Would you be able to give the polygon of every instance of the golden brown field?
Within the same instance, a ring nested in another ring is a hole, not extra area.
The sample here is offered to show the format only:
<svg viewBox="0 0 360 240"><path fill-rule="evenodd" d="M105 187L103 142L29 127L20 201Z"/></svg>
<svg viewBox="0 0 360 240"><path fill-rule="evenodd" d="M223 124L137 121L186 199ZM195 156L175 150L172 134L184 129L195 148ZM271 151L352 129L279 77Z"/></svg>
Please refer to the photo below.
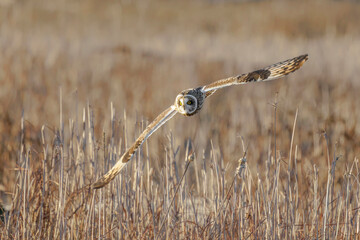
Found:
<svg viewBox="0 0 360 240"><path fill-rule="evenodd" d="M0 206L0 239L290 239L359 239L360 223L360 182L358 161L360 153L360 97L360 5L358 1L180 1L129 1L68 1L34 1L0 0ZM101 190L92 190L87 187L108 170L151 120L170 105L181 90L207 84L219 79L251 71L305 53L309 53L309 59L299 71L275 81L237 86L220 90L208 99L200 113L192 117L177 115L148 139L122 173ZM241 163L241 174L236 174ZM191 152L194 160L188 161Z"/></svg>

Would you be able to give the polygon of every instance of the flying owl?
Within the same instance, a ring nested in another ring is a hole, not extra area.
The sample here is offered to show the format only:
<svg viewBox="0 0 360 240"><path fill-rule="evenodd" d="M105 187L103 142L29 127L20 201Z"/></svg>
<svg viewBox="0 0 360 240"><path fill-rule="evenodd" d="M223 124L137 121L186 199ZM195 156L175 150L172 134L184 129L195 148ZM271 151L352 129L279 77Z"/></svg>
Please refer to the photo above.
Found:
<svg viewBox="0 0 360 240"><path fill-rule="evenodd" d="M306 54L291 59L274 64L265 68L248 73L216 81L208 85L196 88L184 90L178 94L173 105L164 111L151 122L137 139L127 150L121 157L111 170L110 170L93 184L92 188L96 189L101 188L115 178L115 177L131 159L134 154L141 144L166 122L172 118L177 112L185 116L191 116L197 113L202 109L205 99L210 96L219 89L239 84L244 84L252 82L256 82L272 80L279 78L297 70L308 60L308 55Z"/></svg>

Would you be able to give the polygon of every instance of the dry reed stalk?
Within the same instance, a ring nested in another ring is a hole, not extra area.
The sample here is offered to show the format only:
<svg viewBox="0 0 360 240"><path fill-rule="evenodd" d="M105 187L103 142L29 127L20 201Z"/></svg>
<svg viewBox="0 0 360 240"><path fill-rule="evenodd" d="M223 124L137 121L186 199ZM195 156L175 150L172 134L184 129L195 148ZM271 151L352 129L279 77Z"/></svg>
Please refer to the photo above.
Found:
<svg viewBox="0 0 360 240"><path fill-rule="evenodd" d="M194 159L194 155L192 153L187 159L185 169L183 174L179 181L177 186L173 197L170 203L167 208L165 216L163 220L160 225L160 227L158 231L158 235L154 238L156 239L160 237L160 234L165 223L168 218L168 215L171 207L175 199L177 193L181 186L182 182L190 164Z"/></svg>
<svg viewBox="0 0 360 240"><path fill-rule="evenodd" d="M287 185L286 202L286 239L290 238L289 237L288 229L289 227L289 206L291 203L292 202L291 193L290 181L291 181L290 176L292 168L291 170L292 155L292 151L294 139L296 125L298 113L298 108L296 111L291 138L290 148L289 152L288 171L288 180ZM290 230L293 236L293 222L291 222L291 228ZM296 165L296 160L294 162ZM294 217L293 215L292 218Z"/></svg>

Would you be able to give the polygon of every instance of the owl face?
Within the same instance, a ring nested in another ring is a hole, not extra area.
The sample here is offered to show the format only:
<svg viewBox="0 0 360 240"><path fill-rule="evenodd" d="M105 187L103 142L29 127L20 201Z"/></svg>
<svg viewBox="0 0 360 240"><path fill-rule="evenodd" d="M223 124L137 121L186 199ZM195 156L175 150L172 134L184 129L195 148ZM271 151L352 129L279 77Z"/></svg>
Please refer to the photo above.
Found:
<svg viewBox="0 0 360 240"><path fill-rule="evenodd" d="M175 102L175 106L176 106L178 112L186 116L190 116L194 114L197 110L198 102L195 96L188 94L179 94L176 98Z"/></svg>

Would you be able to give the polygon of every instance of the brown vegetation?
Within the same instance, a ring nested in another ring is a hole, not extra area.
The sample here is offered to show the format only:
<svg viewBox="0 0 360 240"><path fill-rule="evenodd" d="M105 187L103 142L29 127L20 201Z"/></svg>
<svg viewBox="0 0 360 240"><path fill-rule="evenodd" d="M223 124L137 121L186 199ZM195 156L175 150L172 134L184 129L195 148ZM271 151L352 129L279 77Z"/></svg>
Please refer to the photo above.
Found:
<svg viewBox="0 0 360 240"><path fill-rule="evenodd" d="M359 105L360 45L359 36L360 4L348 1L263 1L209 3L205 1L123 1L117 2L75 1L0 1L0 162L1 202L0 239L38 238L113 239L123 238L144 239L157 237L161 239L256 238L351 238L358 236L360 221L358 212L360 195L358 157L360 153ZM221 78L253 70L304 53L309 53L309 60L300 70L286 78L272 82L223 89L210 98L200 113L190 118L176 116L149 139L125 170L115 181L101 190L93 191L86 187L112 166L124 150L156 115L173 103L176 94L184 89L199 86ZM246 167L241 175L234 175L246 148ZM190 153L194 153L194 161L186 162ZM179 184L184 171L184 180Z"/></svg>

